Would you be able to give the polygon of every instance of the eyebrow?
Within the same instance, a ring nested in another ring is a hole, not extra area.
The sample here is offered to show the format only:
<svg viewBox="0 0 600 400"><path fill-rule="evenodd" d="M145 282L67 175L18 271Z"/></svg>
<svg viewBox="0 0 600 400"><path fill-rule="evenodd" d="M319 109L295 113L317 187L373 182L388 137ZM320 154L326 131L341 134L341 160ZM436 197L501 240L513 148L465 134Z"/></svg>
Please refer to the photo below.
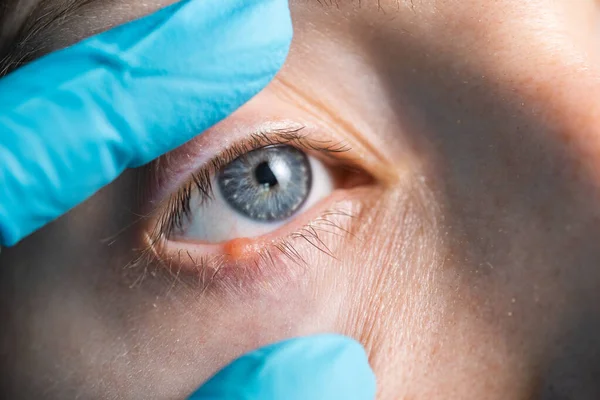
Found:
<svg viewBox="0 0 600 400"><path fill-rule="evenodd" d="M48 31L61 25L82 8L101 0L14 0L12 7L0 3L0 25L2 29L0 33L0 77L35 59L40 55L50 51L51 42L39 38L48 36ZM381 0L308 0L313 4L325 7L333 7L338 8L345 3L357 4L359 8L369 3L377 4L377 8L381 8ZM414 0L396 0L399 9L401 2L412 8ZM28 10L22 18L14 17L20 7Z"/></svg>
<svg viewBox="0 0 600 400"><path fill-rule="evenodd" d="M10 8L6 5L0 9L0 23L3 28L0 38L0 77L36 58L41 53L47 52L50 42L42 40L38 40L42 35L47 34L49 30L63 23L81 8L98 0L35 0L31 1L25 0L15 0ZM25 8L27 12L19 14L20 8Z"/></svg>

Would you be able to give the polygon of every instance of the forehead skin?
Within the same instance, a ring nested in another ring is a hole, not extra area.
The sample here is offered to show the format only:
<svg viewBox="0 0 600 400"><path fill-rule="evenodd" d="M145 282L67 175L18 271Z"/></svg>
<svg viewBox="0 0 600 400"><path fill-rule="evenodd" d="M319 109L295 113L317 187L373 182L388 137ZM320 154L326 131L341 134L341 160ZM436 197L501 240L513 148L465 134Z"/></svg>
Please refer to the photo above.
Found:
<svg viewBox="0 0 600 400"><path fill-rule="evenodd" d="M305 289L277 295L229 308L227 318L204 310L198 319L217 323L208 332L217 337L242 328L246 337L218 341L211 347L197 341L204 324L190 322L178 306L159 316L141 306L147 294L125 295L112 287L115 302L90 309L103 318L80 317L104 339L72 332L72 348L47 349L62 375L71 372L69 384L89 384L75 368L103 379L78 393L142 393L150 386L157 397L185 393L214 370L193 373L201 367L181 354L181 348L211 364L213 369L247 348L289 335L331 330L354 336L365 345L378 378L379 398L468 399L599 398L600 314L597 307L600 279L598 239L599 195L598 81L594 2L590 1L374 1L340 1L330 6L307 0L291 2L296 36L287 66L251 109L262 110L273 98L313 112L317 118L331 119L379 149L393 163L398 180L375 194L364 194L369 201L356 234L363 242L347 248L339 262L318 258L319 271L307 271ZM97 211L111 198L121 202L131 182L126 177L7 256L9 261L23 259L46 272L27 290L56 291L65 276L90 291L63 288L63 294L90 301L86 296L102 293L85 274L100 267L91 260L72 268L60 255L51 255L52 271L30 254L40 247L46 259L53 248L46 244L53 233L73 247L70 257L84 259L77 245L91 252L66 231L88 238L98 234L86 225L102 224ZM43 48L57 48L109 26L149 12L162 4L137 2L132 4L93 2L77 10L45 35ZM47 306L44 316L69 326L68 318ZM97 363L89 364L90 354L75 347L94 346ZM90 251L105 259L104 248ZM46 381L60 380L47 371ZM111 329L130 339L120 341ZM113 256L110 262L118 264L124 257ZM103 361L112 368L96 370ZM130 242L117 245L124 253ZM113 315L115 309L126 309L122 315ZM96 271L96 279L109 279Z"/></svg>

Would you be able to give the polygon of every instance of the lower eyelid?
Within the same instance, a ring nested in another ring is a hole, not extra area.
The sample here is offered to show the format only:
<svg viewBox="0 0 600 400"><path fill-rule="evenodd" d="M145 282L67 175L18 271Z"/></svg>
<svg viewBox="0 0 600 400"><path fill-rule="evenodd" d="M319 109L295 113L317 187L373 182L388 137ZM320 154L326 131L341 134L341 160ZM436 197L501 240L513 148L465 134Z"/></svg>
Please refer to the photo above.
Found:
<svg viewBox="0 0 600 400"><path fill-rule="evenodd" d="M293 265L301 266L312 253L316 251L335 257L331 249L322 237L324 232L332 234L338 239L343 238L351 232L355 215L359 214L362 206L361 197L358 193L364 188L338 190L312 207L306 212L298 216L295 220L275 232L252 239L245 238L232 240L221 244L200 244L183 241L165 240L161 243L155 243L153 252L163 264L176 266L178 276L185 275L193 279L205 290L213 286L217 289L221 287L237 287L252 290L254 283L262 282L266 279L285 279L290 271L285 266Z"/></svg>

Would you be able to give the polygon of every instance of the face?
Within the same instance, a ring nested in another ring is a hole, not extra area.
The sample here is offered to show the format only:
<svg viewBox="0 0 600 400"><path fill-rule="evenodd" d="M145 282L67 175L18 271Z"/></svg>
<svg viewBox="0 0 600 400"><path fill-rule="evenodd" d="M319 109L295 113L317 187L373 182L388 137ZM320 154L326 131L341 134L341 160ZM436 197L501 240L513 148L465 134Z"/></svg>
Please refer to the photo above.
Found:
<svg viewBox="0 0 600 400"><path fill-rule="evenodd" d="M230 117L177 150L144 167L128 172L84 203L0 256L0 308L4 319L2 336L2 398L183 398L234 358L252 349L288 337L333 331L356 338L365 346L378 381L378 399L517 399L600 398L600 245L600 159L597 6L592 0L342 1L291 1L295 38L286 65L271 85ZM167 3L154 2L92 2L73 8L24 42L7 34L3 44L14 60L59 48L114 25L144 15ZM32 16L59 12L59 1L34 9ZM26 14L15 12L10 19L17 28Z"/></svg>

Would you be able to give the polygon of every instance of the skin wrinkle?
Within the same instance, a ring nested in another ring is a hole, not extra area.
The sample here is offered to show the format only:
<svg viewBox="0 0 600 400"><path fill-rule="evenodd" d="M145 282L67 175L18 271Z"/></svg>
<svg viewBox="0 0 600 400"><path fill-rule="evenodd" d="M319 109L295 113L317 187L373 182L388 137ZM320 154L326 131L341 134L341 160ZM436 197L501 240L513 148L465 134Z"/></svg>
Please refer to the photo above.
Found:
<svg viewBox="0 0 600 400"><path fill-rule="evenodd" d="M403 378L397 379L396 383L390 382L380 388L379 394L382 398L399 397L410 396L400 382L410 379L409 367L396 362L399 352L411 342L410 329L398 329L397 318L402 321L399 326L415 326L415 317L425 322L427 313L419 313L421 304L434 293L426 291L418 293L406 294L406 288L418 285L428 289L427 278L415 275L412 266L420 265L423 258L431 259L434 265L439 263L434 254L437 248L426 243L434 240L431 229L422 229L423 213L416 214L417 209L422 210L426 203L419 190L411 190L407 188L415 184L408 180L403 188L388 196L377 206L370 208L378 213L372 218L373 222L363 227L365 235L369 232L371 237L379 237L371 233L375 231L394 232L386 240L367 244L367 248L377 249L369 255L367 264L381 266L371 270L356 281L365 284L364 288L356 288L353 292L363 293L365 304L356 310L371 310L370 314L354 316L359 331L355 334L367 348L373 368L383 374L402 374ZM404 210L390 220L388 214L379 210L387 210L391 206ZM425 324L433 328L436 324L431 320ZM404 344L399 348L398 343Z"/></svg>
<svg viewBox="0 0 600 400"><path fill-rule="evenodd" d="M394 264L395 268L378 268L374 270L365 270L372 273L363 275L356 281L365 284L364 288L355 288L351 293L362 293L367 303L355 310L372 310L368 315L360 314L350 320L350 325L357 324L358 333L353 335L361 338L371 356L370 360L374 368L385 376L385 372L396 376L396 380L381 386L385 389L378 394L383 398L409 398L420 395L427 397L424 393L415 392L413 386L407 388L402 382L412 381L419 382L419 376L412 376L411 365L397 364L398 353L432 345L415 333L419 331L432 333L437 331L440 336L444 332L445 314L454 314L450 311L444 311L441 315L431 314L430 305L436 302L437 291L432 289L438 286L443 272L443 257L434 253L441 247L433 245L437 240L425 232L432 232L431 226L423 230L423 206L431 203L418 196L408 195L406 193L417 193L421 190L409 190L405 187L394 195L386 195L386 202L405 211L389 221L388 213L366 219L373 221L373 225L367 224L363 227L365 234L369 231L369 236L378 237L373 231L394 232L388 241L373 243L365 243L365 248L377 249L370 253L366 262L364 255L358 263L356 259L351 264L359 264L387 266ZM430 360L426 357L418 362L419 368L435 366L435 358ZM432 265L430 271L423 276L414 269L428 264ZM366 208L374 210L385 210L389 207L370 206ZM416 287L420 288L415 291L405 289ZM399 325L408 328L396 330ZM430 354L440 352L434 348ZM352 309L347 311L353 316ZM402 321L398 326L397 318Z"/></svg>
<svg viewBox="0 0 600 400"><path fill-rule="evenodd" d="M327 105L308 95L290 81L286 80L285 75L276 78L276 87L275 91L284 99L292 102L308 113L316 117L322 123L329 121L333 129L339 130L345 132L345 135L351 137L348 141L351 143L356 142L378 161L378 163L369 163L381 167L376 170L367 171L385 182L394 182L397 178L395 173L384 166L391 164L388 159L380 150L376 148L368 141L364 137L350 121L345 120L340 116L335 114Z"/></svg>

